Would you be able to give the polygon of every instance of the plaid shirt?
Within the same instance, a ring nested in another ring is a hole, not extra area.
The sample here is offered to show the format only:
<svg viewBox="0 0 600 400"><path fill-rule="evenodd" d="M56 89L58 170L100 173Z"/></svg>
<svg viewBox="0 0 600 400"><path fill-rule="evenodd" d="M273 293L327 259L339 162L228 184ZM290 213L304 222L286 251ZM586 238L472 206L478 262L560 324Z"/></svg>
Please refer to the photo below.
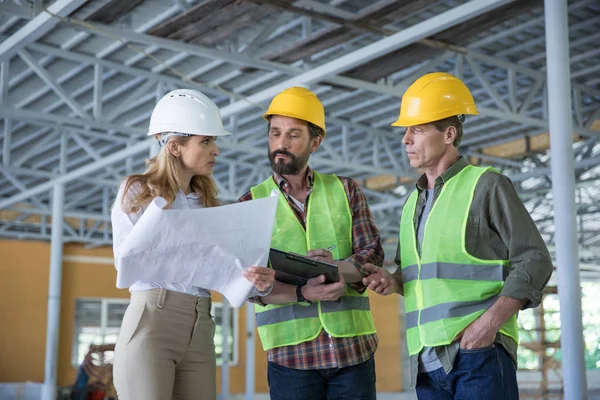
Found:
<svg viewBox="0 0 600 400"><path fill-rule="evenodd" d="M268 350L267 356L269 361L288 368L299 369L317 369L340 368L359 364L368 360L373 357L378 345L378 339L376 334L372 334L346 338L334 338L322 329L318 337L311 341L291 346L284 346ZM365 263L371 263L381 266L384 259L384 253L380 241L380 235L376 227L365 196L354 180L342 177L338 177L343 184L349 203L352 214L353 248L353 255L346 259L362 271ZM290 195L290 184L282 177L274 172L273 177L274 181L278 185L301 224L305 228L306 213L294 201ZM313 188L313 171L308 167L307 176L307 203ZM365 288L361 283L347 285L360 292L364 292ZM238 201L247 201L252 199L251 191L247 191Z"/></svg>

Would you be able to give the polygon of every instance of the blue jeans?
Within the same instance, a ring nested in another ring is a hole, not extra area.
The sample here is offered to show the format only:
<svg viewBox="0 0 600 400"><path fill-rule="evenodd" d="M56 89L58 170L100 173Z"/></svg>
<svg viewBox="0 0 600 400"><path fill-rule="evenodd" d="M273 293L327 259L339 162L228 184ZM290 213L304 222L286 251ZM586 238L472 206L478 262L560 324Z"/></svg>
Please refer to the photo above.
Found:
<svg viewBox="0 0 600 400"><path fill-rule="evenodd" d="M458 353L452 370L447 375L442 368L430 372L418 374L416 388L418 400L453 400L481 399L490 400L514 400L519 399L515 365L511 357L502 346L497 344L482 349L466 350L460 349Z"/></svg>
<svg viewBox="0 0 600 400"><path fill-rule="evenodd" d="M376 400L376 379L374 358L357 365L341 368L306 370L290 369L271 362L268 363L268 380L271 400Z"/></svg>

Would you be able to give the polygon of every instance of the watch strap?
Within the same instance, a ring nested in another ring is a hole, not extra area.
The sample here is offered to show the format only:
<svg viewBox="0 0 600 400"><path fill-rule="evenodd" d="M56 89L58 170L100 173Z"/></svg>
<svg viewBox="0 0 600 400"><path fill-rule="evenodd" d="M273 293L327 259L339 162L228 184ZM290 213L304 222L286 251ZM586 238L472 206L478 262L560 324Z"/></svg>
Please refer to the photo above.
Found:
<svg viewBox="0 0 600 400"><path fill-rule="evenodd" d="M306 299L303 295L301 290L303 286L304 285L297 285L296 288L297 302L300 303L308 304L312 304L312 302Z"/></svg>

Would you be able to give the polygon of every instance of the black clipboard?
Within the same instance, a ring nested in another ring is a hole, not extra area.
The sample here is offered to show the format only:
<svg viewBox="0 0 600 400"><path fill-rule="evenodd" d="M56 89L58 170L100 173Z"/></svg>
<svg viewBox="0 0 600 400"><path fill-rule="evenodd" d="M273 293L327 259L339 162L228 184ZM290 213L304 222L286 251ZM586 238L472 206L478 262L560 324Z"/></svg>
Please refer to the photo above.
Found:
<svg viewBox="0 0 600 400"><path fill-rule="evenodd" d="M325 275L326 279L325 283L333 283L339 281L339 274L337 265L314 260L295 253L286 252L276 249L271 248L269 258L271 266L275 271L275 279L282 282L294 285L301 285L306 284L307 280L321 275Z"/></svg>

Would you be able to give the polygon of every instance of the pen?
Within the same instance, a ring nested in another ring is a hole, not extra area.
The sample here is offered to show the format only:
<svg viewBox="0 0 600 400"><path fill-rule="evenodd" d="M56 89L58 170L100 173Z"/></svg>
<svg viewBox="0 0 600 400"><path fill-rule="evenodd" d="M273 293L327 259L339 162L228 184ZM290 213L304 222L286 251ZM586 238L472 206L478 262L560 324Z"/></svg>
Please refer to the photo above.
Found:
<svg viewBox="0 0 600 400"><path fill-rule="evenodd" d="M330 251L336 248L337 246L338 245L334 245L330 246L325 249L326 251Z"/></svg>

